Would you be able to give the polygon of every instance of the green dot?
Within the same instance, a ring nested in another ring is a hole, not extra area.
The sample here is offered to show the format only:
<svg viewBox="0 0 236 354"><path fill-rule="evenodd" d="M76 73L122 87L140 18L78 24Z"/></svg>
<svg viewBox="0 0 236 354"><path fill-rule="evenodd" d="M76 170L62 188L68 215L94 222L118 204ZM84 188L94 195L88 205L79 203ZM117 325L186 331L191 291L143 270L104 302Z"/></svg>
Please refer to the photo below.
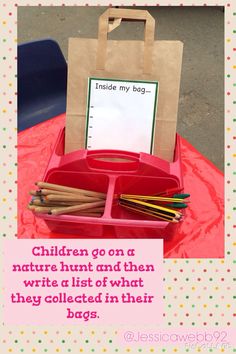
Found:
<svg viewBox="0 0 236 354"><path fill-rule="evenodd" d="M213 296L209 296L210 299L213 299Z"/></svg>
<svg viewBox="0 0 236 354"><path fill-rule="evenodd" d="M5 233L1 236L6 237L6 234Z"/></svg>
<svg viewBox="0 0 236 354"><path fill-rule="evenodd" d="M209 281L212 281L214 279L210 278L209 277Z"/></svg>
<svg viewBox="0 0 236 354"><path fill-rule="evenodd" d="M234 194L236 191L236 189L233 189Z"/></svg>
<svg viewBox="0 0 236 354"><path fill-rule="evenodd" d="M189 299L189 296L186 296L186 299Z"/></svg>
<svg viewBox="0 0 236 354"><path fill-rule="evenodd" d="M22 352L25 350L23 349L19 350Z"/></svg>
<svg viewBox="0 0 236 354"><path fill-rule="evenodd" d="M212 259L211 261L210 259L209 263L213 263Z"/></svg>
<svg viewBox="0 0 236 354"><path fill-rule="evenodd" d="M42 343L42 340L38 340L38 343Z"/></svg>
<svg viewBox="0 0 236 354"><path fill-rule="evenodd" d="M214 306L217 308L220 306L217 304Z"/></svg>
<svg viewBox="0 0 236 354"><path fill-rule="evenodd" d="M236 171L235 172L234 170L233 175L236 175Z"/></svg>
<svg viewBox="0 0 236 354"><path fill-rule="evenodd" d="M93 352L96 350L92 349L90 350Z"/></svg>
<svg viewBox="0 0 236 354"><path fill-rule="evenodd" d="M215 321L215 325L218 325L220 323L216 322Z"/></svg>
<svg viewBox="0 0 236 354"><path fill-rule="evenodd" d="M233 207L234 212L236 209L236 207Z"/></svg>
<svg viewBox="0 0 236 354"><path fill-rule="evenodd" d="M236 13L236 12L234 12L233 14L235 17Z"/></svg>
<svg viewBox="0 0 236 354"><path fill-rule="evenodd" d="M118 352L120 350L116 349L115 348L115 352Z"/></svg>
<svg viewBox="0 0 236 354"><path fill-rule="evenodd" d="M3 42L6 42L6 39L3 39Z"/></svg>
<svg viewBox="0 0 236 354"><path fill-rule="evenodd" d="M233 296L233 299L236 299L236 296Z"/></svg>
<svg viewBox="0 0 236 354"><path fill-rule="evenodd" d="M6 148L6 145L3 145L3 148Z"/></svg>
<svg viewBox="0 0 236 354"><path fill-rule="evenodd" d="M228 163L227 162L227 166L230 166L232 164Z"/></svg>
<svg viewBox="0 0 236 354"><path fill-rule="evenodd" d="M233 122L236 122L236 118L235 119L234 117Z"/></svg>
<svg viewBox="0 0 236 354"><path fill-rule="evenodd" d="M233 33L236 33L236 30L233 30Z"/></svg>
<svg viewBox="0 0 236 354"><path fill-rule="evenodd" d="M167 296L163 296L163 299L167 298L165 297Z"/></svg>
<svg viewBox="0 0 236 354"><path fill-rule="evenodd" d="M189 281L189 278L184 279L187 281Z"/></svg>
<svg viewBox="0 0 236 354"><path fill-rule="evenodd" d="M68 352L71 352L71 349L68 349Z"/></svg>
<svg viewBox="0 0 236 354"><path fill-rule="evenodd" d="M230 78L230 74L228 74L227 77Z"/></svg>
<svg viewBox="0 0 236 354"><path fill-rule="evenodd" d="M3 60L6 60L6 57L3 57Z"/></svg>
<svg viewBox="0 0 236 354"><path fill-rule="evenodd" d="M169 327L171 324L171 322L168 322Z"/></svg>
<svg viewBox="0 0 236 354"><path fill-rule="evenodd" d="M171 308L171 304L169 304L168 307Z"/></svg>
<svg viewBox="0 0 236 354"><path fill-rule="evenodd" d="M213 349L209 349L210 352L213 352Z"/></svg>
<svg viewBox="0 0 236 354"><path fill-rule="evenodd" d="M193 308L196 306L193 304L192 307Z"/></svg>
<svg viewBox="0 0 236 354"><path fill-rule="evenodd" d="M18 340L13 341L16 343L18 343Z"/></svg>
<svg viewBox="0 0 236 354"><path fill-rule="evenodd" d="M65 340L62 340L62 343L65 343Z"/></svg>
<svg viewBox="0 0 236 354"><path fill-rule="evenodd" d="M49 350L45 349L44 348L44 352L47 352Z"/></svg>
<svg viewBox="0 0 236 354"><path fill-rule="evenodd" d="M85 343L89 343L89 340L85 340Z"/></svg>
<svg viewBox="0 0 236 354"><path fill-rule="evenodd" d="M233 104L236 104L236 101L233 101Z"/></svg>
<svg viewBox="0 0 236 354"><path fill-rule="evenodd" d="M227 251L227 255L230 255L232 253L229 251Z"/></svg>
<svg viewBox="0 0 236 354"><path fill-rule="evenodd" d="M6 128L4 126L3 130L6 131Z"/></svg>
<svg viewBox="0 0 236 354"><path fill-rule="evenodd" d="M109 340L109 343L112 343L112 340Z"/></svg>
<svg viewBox="0 0 236 354"><path fill-rule="evenodd" d="M236 261L236 260L234 260L233 262L235 265Z"/></svg>
<svg viewBox="0 0 236 354"><path fill-rule="evenodd" d="M193 327L195 324L195 322L192 322Z"/></svg>
<svg viewBox="0 0 236 354"><path fill-rule="evenodd" d="M162 352L166 352L166 349L162 349Z"/></svg>
<svg viewBox="0 0 236 354"><path fill-rule="evenodd" d="M142 352L142 349L137 350L140 352Z"/></svg>
<svg viewBox="0 0 236 354"><path fill-rule="evenodd" d="M189 262L189 260L187 260L184 262L188 264Z"/></svg>
<svg viewBox="0 0 236 354"><path fill-rule="evenodd" d="M186 352L189 352L189 349L186 349Z"/></svg>

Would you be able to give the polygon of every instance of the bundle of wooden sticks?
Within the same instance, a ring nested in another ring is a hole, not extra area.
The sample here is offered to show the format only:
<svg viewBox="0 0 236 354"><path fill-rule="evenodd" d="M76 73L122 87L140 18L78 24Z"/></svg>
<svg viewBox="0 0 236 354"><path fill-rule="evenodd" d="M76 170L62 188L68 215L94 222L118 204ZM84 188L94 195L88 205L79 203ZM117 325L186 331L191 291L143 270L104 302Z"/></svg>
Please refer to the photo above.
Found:
<svg viewBox="0 0 236 354"><path fill-rule="evenodd" d="M31 196L32 194L32 199L28 206L29 209L38 213L49 214L53 215L70 214L76 215L87 216L100 217L103 213L105 205L106 194L89 190L74 188L66 186L43 182L36 182L35 185L40 189L36 190L32 190L29 192Z"/></svg>

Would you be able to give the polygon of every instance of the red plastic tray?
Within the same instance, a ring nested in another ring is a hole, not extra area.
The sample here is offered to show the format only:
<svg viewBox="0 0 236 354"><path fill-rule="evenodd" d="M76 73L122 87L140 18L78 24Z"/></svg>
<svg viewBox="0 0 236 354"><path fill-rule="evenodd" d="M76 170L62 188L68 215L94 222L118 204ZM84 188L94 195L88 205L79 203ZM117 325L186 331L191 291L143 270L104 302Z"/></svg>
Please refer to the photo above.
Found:
<svg viewBox="0 0 236 354"><path fill-rule="evenodd" d="M125 151L105 150L96 150L92 151L80 150L64 155L64 128L60 133L43 179L46 182L60 184L78 188L88 189L106 193L107 195L104 213L100 218L71 215L60 215L56 216L41 214L36 215L42 217L52 232L57 232L69 234L77 234L81 236L88 237L164 237L164 232L168 228L172 228L176 226L166 221L159 221L153 217L145 216L131 212L119 205L117 196L122 193L152 195L167 189L177 187L183 188L183 182L181 170L181 164L179 138L177 134L174 162L170 163L152 155L144 153L139 154Z"/></svg>

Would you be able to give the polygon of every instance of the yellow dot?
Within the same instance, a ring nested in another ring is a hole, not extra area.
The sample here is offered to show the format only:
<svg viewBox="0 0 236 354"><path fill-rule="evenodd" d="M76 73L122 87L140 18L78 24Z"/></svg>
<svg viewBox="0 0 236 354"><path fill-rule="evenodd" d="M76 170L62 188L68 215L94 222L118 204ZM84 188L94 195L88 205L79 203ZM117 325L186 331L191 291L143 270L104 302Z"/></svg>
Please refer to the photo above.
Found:
<svg viewBox="0 0 236 354"><path fill-rule="evenodd" d="M236 65L235 66L234 64L233 69L236 69Z"/></svg>
<svg viewBox="0 0 236 354"><path fill-rule="evenodd" d="M207 306L207 304L204 304L203 307L206 308Z"/></svg>
<svg viewBox="0 0 236 354"><path fill-rule="evenodd" d="M231 216L227 216L227 219L230 220L231 218Z"/></svg>
<svg viewBox="0 0 236 354"><path fill-rule="evenodd" d="M14 219L17 219L17 216L15 216Z"/></svg>
<svg viewBox="0 0 236 354"><path fill-rule="evenodd" d="M56 352L59 352L61 350L58 348L57 347Z"/></svg>
<svg viewBox="0 0 236 354"><path fill-rule="evenodd" d="M196 288L194 287L192 287L192 289L194 292Z"/></svg>
<svg viewBox="0 0 236 354"><path fill-rule="evenodd" d="M14 128L15 131L17 131L17 128Z"/></svg>
<svg viewBox="0 0 236 354"><path fill-rule="evenodd" d="M236 157L236 154L233 154L233 157Z"/></svg>
<svg viewBox="0 0 236 354"><path fill-rule="evenodd" d="M182 308L185 306L182 304L180 304L179 307Z"/></svg>
<svg viewBox="0 0 236 354"><path fill-rule="evenodd" d="M46 331L44 331L44 334L47 335L49 333Z"/></svg>
<svg viewBox="0 0 236 354"><path fill-rule="evenodd" d="M103 350L103 352L106 352L107 351L105 347Z"/></svg>
<svg viewBox="0 0 236 354"><path fill-rule="evenodd" d="M128 348L127 347L126 352L130 352L130 349Z"/></svg>
<svg viewBox="0 0 236 354"><path fill-rule="evenodd" d="M219 287L215 287L215 290L219 290Z"/></svg>
<svg viewBox="0 0 236 354"><path fill-rule="evenodd" d="M176 348L174 348L173 351L176 352L179 350Z"/></svg>
<svg viewBox="0 0 236 354"><path fill-rule="evenodd" d="M230 129L228 126L227 131L231 131L231 127Z"/></svg>
<svg viewBox="0 0 236 354"><path fill-rule="evenodd" d="M21 331L20 334L23 335L24 333L24 331Z"/></svg>
<svg viewBox="0 0 236 354"><path fill-rule="evenodd" d="M32 352L36 352L36 349L34 348L33 347Z"/></svg>
<svg viewBox="0 0 236 354"><path fill-rule="evenodd" d="M201 264L199 263L203 262L201 260L197 260L197 263Z"/></svg>
<svg viewBox="0 0 236 354"><path fill-rule="evenodd" d="M232 41L231 40L229 37L227 40L228 43Z"/></svg>
<svg viewBox="0 0 236 354"><path fill-rule="evenodd" d="M71 331L68 331L67 334L71 334Z"/></svg>
<svg viewBox="0 0 236 354"><path fill-rule="evenodd" d="M152 348L151 347L150 352L154 352L154 348Z"/></svg>
<svg viewBox="0 0 236 354"><path fill-rule="evenodd" d="M166 288L171 291L173 289L170 287Z"/></svg>
<svg viewBox="0 0 236 354"><path fill-rule="evenodd" d="M12 85L12 83L9 83L9 87L13 86Z"/></svg>
<svg viewBox="0 0 236 354"><path fill-rule="evenodd" d="M223 260L219 261L223 264L226 262Z"/></svg>
<svg viewBox="0 0 236 354"><path fill-rule="evenodd" d="M13 42L17 43L18 42L17 38L13 40L15 41Z"/></svg>
<svg viewBox="0 0 236 354"><path fill-rule="evenodd" d="M5 113L7 112L6 109L3 109L2 112Z"/></svg>
<svg viewBox="0 0 236 354"><path fill-rule="evenodd" d="M83 348L80 348L80 352L83 352Z"/></svg>
<svg viewBox="0 0 236 354"><path fill-rule="evenodd" d="M6 202L6 198L3 198L2 201L5 202Z"/></svg>
<svg viewBox="0 0 236 354"><path fill-rule="evenodd" d="M173 263L176 264L177 262L177 260L174 260Z"/></svg>
<svg viewBox="0 0 236 354"><path fill-rule="evenodd" d="M236 246L236 242L235 243L234 241L233 246Z"/></svg>
<svg viewBox="0 0 236 354"><path fill-rule="evenodd" d="M93 331L91 331L91 334L94 335L96 333Z"/></svg>
<svg viewBox="0 0 236 354"><path fill-rule="evenodd" d="M227 308L230 308L232 306L229 304L227 304Z"/></svg>
<svg viewBox="0 0 236 354"><path fill-rule="evenodd" d="M2 24L5 25L6 23L6 21L3 21Z"/></svg>
<svg viewBox="0 0 236 354"><path fill-rule="evenodd" d="M12 175L12 172L11 171L7 174Z"/></svg>
<svg viewBox="0 0 236 354"><path fill-rule="evenodd" d="M12 349L10 348L9 347L8 352L12 352Z"/></svg>
<svg viewBox="0 0 236 354"><path fill-rule="evenodd" d="M196 349L198 350L196 351L201 352L201 349L199 348Z"/></svg>
<svg viewBox="0 0 236 354"><path fill-rule="evenodd" d="M223 347L221 350L221 352L224 352L225 351Z"/></svg>

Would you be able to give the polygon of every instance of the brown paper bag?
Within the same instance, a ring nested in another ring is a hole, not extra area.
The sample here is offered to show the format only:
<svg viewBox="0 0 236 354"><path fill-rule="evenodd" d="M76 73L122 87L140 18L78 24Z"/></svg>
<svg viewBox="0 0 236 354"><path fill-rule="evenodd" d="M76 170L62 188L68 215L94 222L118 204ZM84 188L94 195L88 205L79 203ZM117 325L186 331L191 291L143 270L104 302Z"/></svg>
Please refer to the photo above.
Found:
<svg viewBox="0 0 236 354"><path fill-rule="evenodd" d="M176 131L179 91L183 45L180 41L154 41L155 20L147 11L141 10L119 9L110 8L99 17L98 39L73 38L69 38L68 69L67 106L66 123L65 148L66 153L85 147L85 133L88 77L134 80L159 81L159 92L154 142L154 147L153 151L155 155L168 161L172 161L174 152ZM144 41L122 40L123 41L111 40L107 40L107 34L119 25L122 19L144 21L145 23L145 34ZM110 19L114 20L112 24L108 24Z"/></svg>

